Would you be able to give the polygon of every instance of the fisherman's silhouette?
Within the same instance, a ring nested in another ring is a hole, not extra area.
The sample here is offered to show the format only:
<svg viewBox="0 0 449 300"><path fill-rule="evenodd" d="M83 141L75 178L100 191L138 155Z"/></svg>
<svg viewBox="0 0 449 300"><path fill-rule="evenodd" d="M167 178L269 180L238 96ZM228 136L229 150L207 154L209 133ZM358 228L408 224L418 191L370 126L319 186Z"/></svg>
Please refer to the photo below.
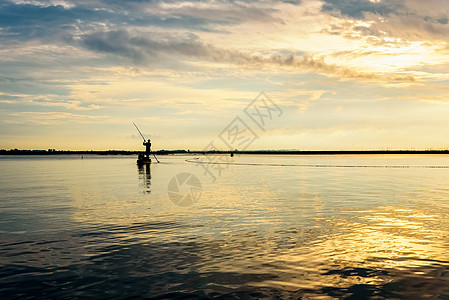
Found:
<svg viewBox="0 0 449 300"><path fill-rule="evenodd" d="M145 152L147 156L149 156L151 152L151 142L149 138L147 142L146 143L144 139L143 145L146 146L146 152Z"/></svg>
<svg viewBox="0 0 449 300"><path fill-rule="evenodd" d="M149 163L151 163L150 154L151 156L151 143L150 139L146 140L145 139L145 138L135 123L133 122L134 125L138 131L141 136L143 140L143 145L146 146L145 154L139 154L138 157L137 164L139 165ZM153 154L153 155L157 162L159 163L159 162L154 153Z"/></svg>

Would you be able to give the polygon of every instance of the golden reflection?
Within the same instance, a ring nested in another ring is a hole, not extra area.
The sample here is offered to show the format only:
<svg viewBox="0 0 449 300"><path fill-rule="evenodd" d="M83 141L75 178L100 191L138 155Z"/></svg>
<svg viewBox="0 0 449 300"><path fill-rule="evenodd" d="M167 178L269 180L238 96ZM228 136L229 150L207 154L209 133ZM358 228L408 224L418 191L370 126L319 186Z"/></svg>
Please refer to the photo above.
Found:
<svg viewBox="0 0 449 300"><path fill-rule="evenodd" d="M303 288L334 286L333 287L347 288L356 284L380 285L392 280L392 274L399 272L404 272L408 274L430 273L436 262L448 263L447 246L443 238L444 228L429 227L427 221L438 217L413 209L407 209L391 206L381 206L369 214L355 219L334 219L327 221L328 225L338 228L336 233L324 237L301 248L277 256L277 263L285 265L285 273L296 274L302 274L288 279L288 285ZM272 281L271 284L276 284L285 287L285 282Z"/></svg>
<svg viewBox="0 0 449 300"><path fill-rule="evenodd" d="M354 211L351 217L336 217L328 219L323 218L323 205L320 196L315 196L312 208L320 224L308 229L276 230L267 230L265 237L260 231L235 233L226 238L226 243L220 244L218 240L211 242L214 252L227 253L239 262L238 266L225 260L220 265L220 270L232 272L245 267L248 272L269 272L274 278L251 284L258 287L268 286L293 291L300 289L311 292L306 295L312 298L325 299L329 296L323 296L323 290L347 291L355 287L365 288L374 293L395 281L402 280L412 283L415 277L422 282L432 277L434 272L442 272L449 265L444 225L439 227L438 216L424 211L394 206L381 206L369 211ZM427 286L409 287L405 290L401 290L401 295L412 295L414 291L424 296L436 288L441 291L447 287ZM257 253L260 255L248 255L248 253ZM205 272L210 266L203 266ZM205 260L209 260L206 255Z"/></svg>

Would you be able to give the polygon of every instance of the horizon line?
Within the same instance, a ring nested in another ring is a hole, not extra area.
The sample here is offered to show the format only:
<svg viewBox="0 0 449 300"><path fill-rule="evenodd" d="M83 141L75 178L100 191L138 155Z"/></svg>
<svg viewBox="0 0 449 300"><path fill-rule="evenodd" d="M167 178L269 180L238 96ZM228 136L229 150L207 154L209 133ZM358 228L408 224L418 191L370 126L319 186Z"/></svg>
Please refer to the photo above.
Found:
<svg viewBox="0 0 449 300"><path fill-rule="evenodd" d="M449 149L428 149L382 149L360 150L280 150L237 150L196 150L174 149L169 150L165 149L151 151L151 153L162 155L171 154L228 154L232 153L241 154L434 154L432 153L439 154L445 153L449 154ZM103 150L79 150L33 149L0 149L0 155L26 155L28 154L33 155L44 154L44 155L53 154L119 154L123 155L144 153L146 151L138 150L119 150L115 149Z"/></svg>

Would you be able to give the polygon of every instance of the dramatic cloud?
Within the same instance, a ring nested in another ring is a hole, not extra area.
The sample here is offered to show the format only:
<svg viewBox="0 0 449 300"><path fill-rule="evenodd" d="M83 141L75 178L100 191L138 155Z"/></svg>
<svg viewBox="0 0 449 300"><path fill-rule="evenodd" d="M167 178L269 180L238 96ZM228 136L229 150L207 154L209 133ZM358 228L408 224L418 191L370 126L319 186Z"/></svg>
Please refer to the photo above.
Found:
<svg viewBox="0 0 449 300"><path fill-rule="evenodd" d="M31 39L42 39L46 41L65 38L82 33L120 26L153 26L167 28L189 29L203 31L211 31L218 30L216 26L233 25L252 20L257 20L263 22L282 22L271 15L275 10L267 6L259 7L254 3L247 3L222 1L212 2L206 1L197 3L193 2L177 1L80 1L73 2L65 1L17 1L16 3L7 2L0 4L0 38L4 38L24 40Z"/></svg>
<svg viewBox="0 0 449 300"><path fill-rule="evenodd" d="M307 72L317 72L326 75L344 78L372 79L376 80L397 81L413 81L416 79L411 75L387 74L359 71L349 68L327 63L323 57L316 59L311 55L297 56L293 53L286 55L281 55L277 54L273 55L265 56L254 54L243 53L239 51L222 49L203 43L194 35L190 35L182 37L167 37L155 39L146 36L141 33L133 35L126 31L123 30L119 31L115 31L96 33L85 36L81 38L81 43L91 50L114 54L131 59L138 64L155 62L160 60L164 56L170 55L176 57L182 56L197 59L203 59L219 63L229 63L241 65L248 67L257 67L262 68L268 66L290 67Z"/></svg>

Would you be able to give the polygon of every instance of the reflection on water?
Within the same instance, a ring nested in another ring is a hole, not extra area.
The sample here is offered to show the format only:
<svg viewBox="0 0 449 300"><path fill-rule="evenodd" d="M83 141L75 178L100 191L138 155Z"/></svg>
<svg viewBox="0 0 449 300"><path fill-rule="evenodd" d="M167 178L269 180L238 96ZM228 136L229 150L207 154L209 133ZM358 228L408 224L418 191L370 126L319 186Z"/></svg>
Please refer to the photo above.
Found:
<svg viewBox="0 0 449 300"><path fill-rule="evenodd" d="M201 167L185 161L185 157L174 156L161 158L161 163L136 167L134 157L116 158L84 157L83 161L70 158L0 159L0 258L0 295L2 299L43 298L203 298L305 298L310 299L447 298L449 294L449 202L449 170L433 168L347 168L250 166L232 165L214 183L207 179ZM446 157L424 156L409 157L399 156L292 157L234 156L236 162L308 165L340 164L369 165L448 165ZM174 205L167 196L167 182L182 171L194 174L202 181L202 197L188 209Z"/></svg>
<svg viewBox="0 0 449 300"><path fill-rule="evenodd" d="M139 165L137 166L139 171L139 177L143 184L146 193L151 193L151 164L142 164L144 165Z"/></svg>

